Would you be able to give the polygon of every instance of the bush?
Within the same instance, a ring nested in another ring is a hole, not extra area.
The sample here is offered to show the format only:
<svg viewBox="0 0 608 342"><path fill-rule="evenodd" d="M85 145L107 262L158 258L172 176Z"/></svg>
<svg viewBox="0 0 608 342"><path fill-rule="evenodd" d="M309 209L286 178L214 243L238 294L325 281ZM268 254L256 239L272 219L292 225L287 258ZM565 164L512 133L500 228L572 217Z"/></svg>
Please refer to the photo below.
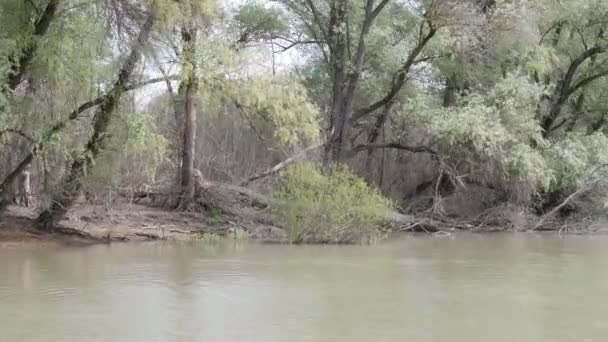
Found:
<svg viewBox="0 0 608 342"><path fill-rule="evenodd" d="M273 195L275 215L286 225L289 241L293 243L370 243L380 238L382 234L380 224L377 218L378 214L392 209L392 204L375 189L369 187L364 180L354 175L344 166L335 166L324 172L314 165L310 164L289 167L282 176L280 185Z"/></svg>

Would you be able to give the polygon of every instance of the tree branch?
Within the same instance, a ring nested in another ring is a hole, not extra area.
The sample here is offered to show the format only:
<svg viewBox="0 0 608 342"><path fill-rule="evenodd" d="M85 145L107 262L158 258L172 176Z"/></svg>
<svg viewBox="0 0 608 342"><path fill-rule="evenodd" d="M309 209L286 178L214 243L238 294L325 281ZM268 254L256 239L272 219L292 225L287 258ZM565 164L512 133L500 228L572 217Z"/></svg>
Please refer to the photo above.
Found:
<svg viewBox="0 0 608 342"><path fill-rule="evenodd" d="M542 121L543 134L546 138L551 131L552 125L561 113L563 105L567 102L568 99L576 90L598 78L604 76L602 73L583 80L573 87L572 84L576 73L581 65L588 59L600 53L606 52L607 48L603 46L596 46L587 50L586 50L578 57L572 61L564 77L561 81L554 96L555 100L548 114Z"/></svg>
<svg viewBox="0 0 608 342"><path fill-rule="evenodd" d="M596 80L603 77L608 76L608 70L605 70L599 73L588 77L581 80L570 89L569 94L570 95L580 88L582 88Z"/></svg>
<svg viewBox="0 0 608 342"><path fill-rule="evenodd" d="M371 13L372 18L375 19L388 3L389 0L382 0Z"/></svg>
<svg viewBox="0 0 608 342"><path fill-rule="evenodd" d="M0 139L4 134L8 133L12 133L18 135L32 143L34 142L33 138L26 134L22 131L17 129L6 129L1 131L0 132Z"/></svg>
<svg viewBox="0 0 608 342"><path fill-rule="evenodd" d="M34 9L36 13L36 14L40 15L41 12L37 5L35 4L33 0L29 0L25 1L28 2Z"/></svg>
<svg viewBox="0 0 608 342"><path fill-rule="evenodd" d="M178 81L182 78L178 75L170 75L166 76L160 77L150 79L136 83L132 83L126 86L124 89L128 91L133 90L149 85L162 82L173 81Z"/></svg>
<svg viewBox="0 0 608 342"><path fill-rule="evenodd" d="M272 175L277 173L284 168L289 165L297 161L301 158L305 156L309 152L315 150L323 146L323 144L316 144L305 148L305 149L290 157L277 164L273 167L259 174L252 176L240 183L241 186L246 186L252 182Z"/></svg>
<svg viewBox="0 0 608 342"><path fill-rule="evenodd" d="M388 93L381 99L375 102L369 106L355 111L352 120L355 122L387 104L396 96L405 84L407 75L412 67L415 63L417 58L424 48L437 32L437 29L428 22L429 26L429 32L420 39L418 43L411 52L402 67L397 72L392 86Z"/></svg>
<svg viewBox="0 0 608 342"><path fill-rule="evenodd" d="M392 149L396 149L408 151L414 153L428 153L436 156L438 152L431 148L427 146L421 145L414 146L404 145L400 143L396 142L390 142L392 143L368 144L361 145L355 146L351 151L356 154L357 153L365 150L380 149L385 149L389 148Z"/></svg>

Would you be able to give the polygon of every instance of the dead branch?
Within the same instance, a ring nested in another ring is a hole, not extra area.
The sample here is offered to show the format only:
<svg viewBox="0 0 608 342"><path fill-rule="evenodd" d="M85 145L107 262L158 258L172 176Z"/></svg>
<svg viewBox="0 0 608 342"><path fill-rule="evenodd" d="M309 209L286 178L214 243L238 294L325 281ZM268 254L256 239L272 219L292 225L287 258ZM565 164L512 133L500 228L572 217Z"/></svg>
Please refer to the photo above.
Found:
<svg viewBox="0 0 608 342"><path fill-rule="evenodd" d="M400 143L396 142L391 143L373 144L368 144L355 146L352 150L352 152L357 153L365 150L382 149L388 149L386 148L405 150L414 153L427 153L435 155L438 154L435 150L427 146L422 145L414 146L404 145Z"/></svg>
<svg viewBox="0 0 608 342"><path fill-rule="evenodd" d="M590 182L585 186L577 190L570 195L562 202L547 213L542 216L539 220L530 230L532 231L536 230L541 227L547 218L554 215L565 206L572 200L589 191L595 188L596 185L602 181L601 177ZM592 178L600 169L605 168L608 164L602 164L596 168L590 173L588 178Z"/></svg>
<svg viewBox="0 0 608 342"><path fill-rule="evenodd" d="M309 152L320 148L324 144L315 144L308 147L296 154L288 158L277 164L270 169L259 174L253 176L240 183L241 186L246 186L252 182L275 174L287 166L297 161L303 157Z"/></svg>
<svg viewBox="0 0 608 342"><path fill-rule="evenodd" d="M540 228L547 218L552 216L556 213L566 205L573 199L592 189L592 186L587 186L576 191L570 195L563 201L558 205L555 207L550 211L542 216L534 226L529 230L535 230L539 228Z"/></svg>

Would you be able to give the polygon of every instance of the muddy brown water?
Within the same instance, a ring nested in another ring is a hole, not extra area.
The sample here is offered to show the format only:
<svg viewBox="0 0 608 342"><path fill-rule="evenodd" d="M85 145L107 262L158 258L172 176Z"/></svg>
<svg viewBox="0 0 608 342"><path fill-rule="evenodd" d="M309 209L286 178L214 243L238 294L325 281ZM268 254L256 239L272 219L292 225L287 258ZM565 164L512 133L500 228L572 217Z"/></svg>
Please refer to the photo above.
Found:
<svg viewBox="0 0 608 342"><path fill-rule="evenodd" d="M449 237L407 236L372 246L301 246L267 245L246 242L118 244L75 248L10 246L0 249L0 341L261 341L265 342L328 341L460 341L464 342L513 341L606 341L608 337L608 237L513 234L463 234Z"/></svg>

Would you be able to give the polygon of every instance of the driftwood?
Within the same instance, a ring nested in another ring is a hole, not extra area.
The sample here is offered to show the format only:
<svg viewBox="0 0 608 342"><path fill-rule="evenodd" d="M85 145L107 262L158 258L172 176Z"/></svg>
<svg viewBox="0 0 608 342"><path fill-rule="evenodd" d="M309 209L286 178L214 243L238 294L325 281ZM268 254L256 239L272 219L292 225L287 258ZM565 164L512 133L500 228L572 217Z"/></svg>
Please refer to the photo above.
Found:
<svg viewBox="0 0 608 342"><path fill-rule="evenodd" d="M416 216L403 214L393 211L382 213L379 218L380 222L395 231L400 231L404 232L408 231L433 233L438 232L445 232L459 230L469 230L475 228L471 223L455 220L432 218L425 216Z"/></svg>
<svg viewBox="0 0 608 342"><path fill-rule="evenodd" d="M155 234L143 233L138 233L140 232L134 234L137 236L144 237L149 239L156 240L162 240L163 238Z"/></svg>

